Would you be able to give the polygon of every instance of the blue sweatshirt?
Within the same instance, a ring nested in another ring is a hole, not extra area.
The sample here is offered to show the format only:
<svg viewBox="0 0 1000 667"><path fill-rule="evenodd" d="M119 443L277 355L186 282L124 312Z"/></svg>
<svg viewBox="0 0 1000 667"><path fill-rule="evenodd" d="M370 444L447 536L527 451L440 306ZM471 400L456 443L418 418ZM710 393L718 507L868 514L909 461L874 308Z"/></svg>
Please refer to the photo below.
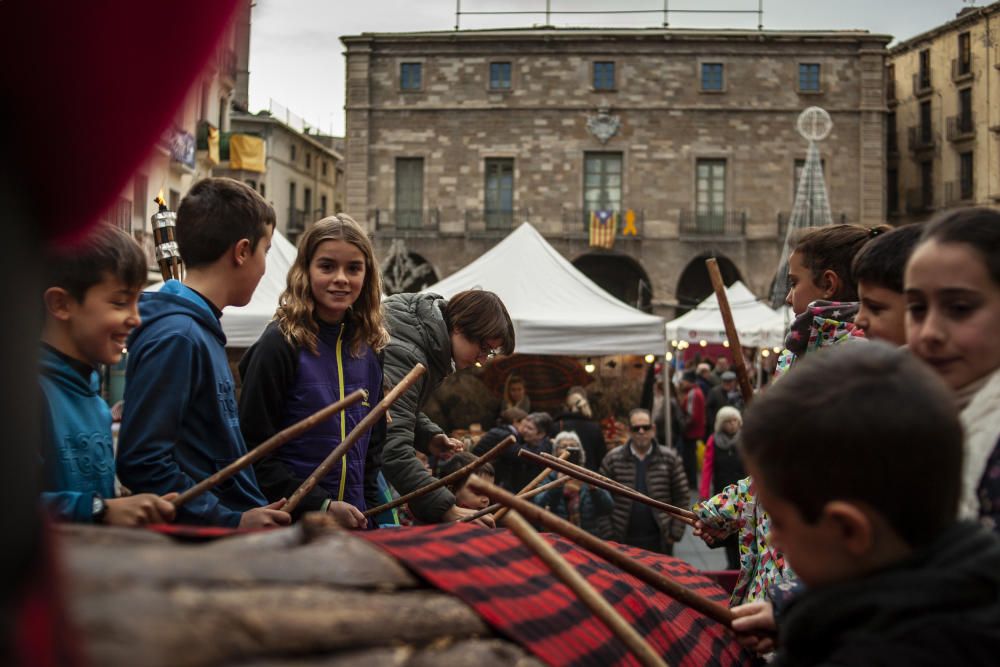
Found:
<svg viewBox="0 0 1000 667"><path fill-rule="evenodd" d="M40 363L40 383L44 399L45 435L42 452L44 478L42 503L54 518L65 521L91 522L94 496L114 498L115 465L112 441L112 418L109 408L99 394L99 376L95 370L87 380L54 351L42 347Z"/></svg>
<svg viewBox="0 0 1000 667"><path fill-rule="evenodd" d="M169 280L158 293L142 293L140 301L141 324L129 340L123 422L119 436L118 473L122 483L134 493L148 492L158 494L184 491L247 452L240 430L234 385L225 350L225 337L219 321L204 298L175 280ZM267 504L250 467L179 508L177 518L178 523L237 526L243 512Z"/></svg>

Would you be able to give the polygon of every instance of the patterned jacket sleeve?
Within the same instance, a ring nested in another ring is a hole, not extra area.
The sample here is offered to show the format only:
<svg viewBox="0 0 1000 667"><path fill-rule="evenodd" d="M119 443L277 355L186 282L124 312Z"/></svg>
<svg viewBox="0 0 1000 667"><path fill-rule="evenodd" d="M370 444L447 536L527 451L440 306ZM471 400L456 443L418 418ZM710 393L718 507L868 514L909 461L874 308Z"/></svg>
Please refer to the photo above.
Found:
<svg viewBox="0 0 1000 667"><path fill-rule="evenodd" d="M699 519L712 529L723 532L727 535L734 533L739 529L742 515L747 502L752 502L753 498L750 489L751 478L748 477L726 487L718 494L706 501L699 503L693 508Z"/></svg>

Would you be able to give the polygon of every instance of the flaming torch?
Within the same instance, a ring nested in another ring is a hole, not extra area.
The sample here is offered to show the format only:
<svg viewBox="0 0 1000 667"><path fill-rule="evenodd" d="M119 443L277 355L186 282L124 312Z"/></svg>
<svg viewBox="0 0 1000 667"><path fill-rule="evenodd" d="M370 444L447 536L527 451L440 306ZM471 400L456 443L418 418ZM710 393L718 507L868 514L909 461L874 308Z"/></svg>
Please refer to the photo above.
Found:
<svg viewBox="0 0 1000 667"><path fill-rule="evenodd" d="M155 254L164 282L172 278L181 280L181 259L176 238L176 213L169 210L161 192L154 200L160 208L151 218L155 247Z"/></svg>

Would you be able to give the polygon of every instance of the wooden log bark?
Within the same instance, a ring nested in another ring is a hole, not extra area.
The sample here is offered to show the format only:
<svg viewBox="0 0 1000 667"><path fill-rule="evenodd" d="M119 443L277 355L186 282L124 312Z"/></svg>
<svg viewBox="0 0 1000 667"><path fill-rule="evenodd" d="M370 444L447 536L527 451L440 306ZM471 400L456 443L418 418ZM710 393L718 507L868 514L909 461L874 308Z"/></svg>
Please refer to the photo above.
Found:
<svg viewBox="0 0 1000 667"><path fill-rule="evenodd" d="M88 639L88 663L105 667L142 665L146 667L206 667L232 662L242 663L249 657L303 655L363 647L390 646L399 643L427 643L443 637L470 638L489 634L489 629L471 608L447 594L425 591L378 593L329 589L315 586L257 586L233 590L207 590L199 586L181 585L165 590L137 589L73 598L70 612L82 635Z"/></svg>

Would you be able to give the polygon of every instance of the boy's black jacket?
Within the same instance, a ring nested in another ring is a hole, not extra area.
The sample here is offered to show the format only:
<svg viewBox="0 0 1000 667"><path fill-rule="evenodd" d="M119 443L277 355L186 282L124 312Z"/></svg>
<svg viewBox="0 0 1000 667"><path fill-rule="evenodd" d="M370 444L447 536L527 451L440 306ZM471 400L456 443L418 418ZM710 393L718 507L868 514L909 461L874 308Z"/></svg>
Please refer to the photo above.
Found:
<svg viewBox="0 0 1000 667"><path fill-rule="evenodd" d="M809 591L790 604L779 625L779 652L774 666L832 665L1000 665L1000 538L973 524L955 524L932 545L900 563L860 579Z"/></svg>

